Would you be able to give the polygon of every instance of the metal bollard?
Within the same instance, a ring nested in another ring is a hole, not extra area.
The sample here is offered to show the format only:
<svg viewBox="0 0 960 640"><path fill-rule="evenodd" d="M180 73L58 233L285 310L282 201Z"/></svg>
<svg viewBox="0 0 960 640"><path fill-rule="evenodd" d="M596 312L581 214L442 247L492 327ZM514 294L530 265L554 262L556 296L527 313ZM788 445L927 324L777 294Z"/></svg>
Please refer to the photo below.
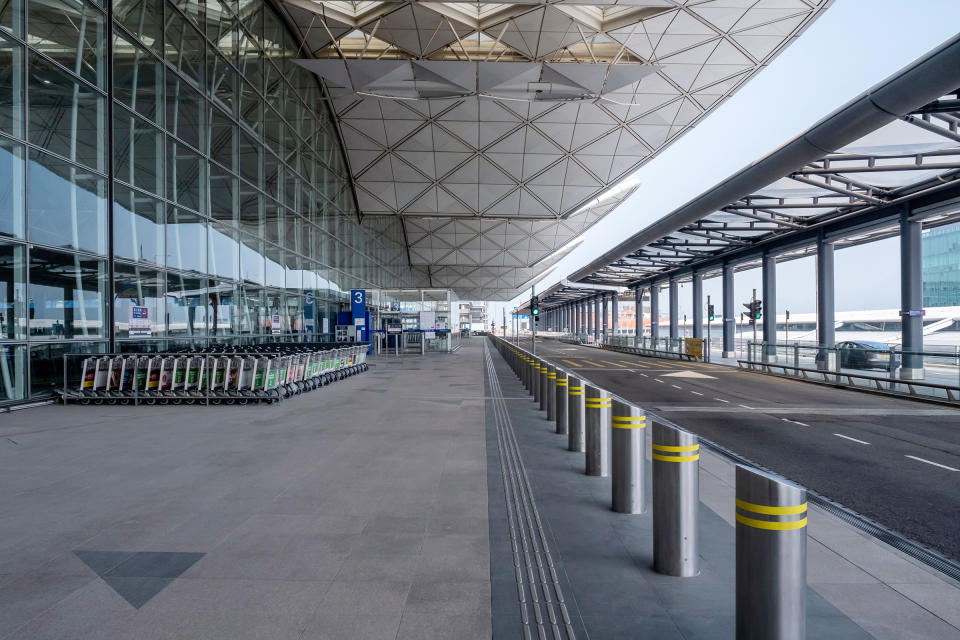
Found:
<svg viewBox="0 0 960 640"><path fill-rule="evenodd" d="M528 356L528 362L527 369L528 381L527 388L529 393L534 396L537 388L538 372L538 365L535 358Z"/></svg>
<svg viewBox="0 0 960 640"><path fill-rule="evenodd" d="M611 468L612 478L612 510L619 513L637 514L646 512L645 495L645 459L646 439L645 435L646 417L640 408L614 399L611 418L612 436Z"/></svg>
<svg viewBox="0 0 960 640"><path fill-rule="evenodd" d="M587 385L585 398L586 418L585 424L586 446L586 459L585 470L587 475L605 477L609 476L610 460L610 440L612 399L607 391Z"/></svg>
<svg viewBox="0 0 960 640"><path fill-rule="evenodd" d="M549 381L548 374L549 368L547 362L541 359L539 370L539 388L540 392L538 397L539 407L541 411L545 411L547 407Z"/></svg>
<svg viewBox="0 0 960 640"><path fill-rule="evenodd" d="M574 452L585 452L585 397L584 384L582 380L573 376L568 376L568 450Z"/></svg>
<svg viewBox="0 0 960 640"><path fill-rule="evenodd" d="M695 576L699 574L698 541L699 445L697 437L690 433L655 421L653 425L652 451L654 568L658 573L681 577Z"/></svg>
<svg viewBox="0 0 960 640"><path fill-rule="evenodd" d="M552 421L556 419L556 389L557 370L554 365L548 363L547 370L547 392L546 396L547 400L546 405L547 415L547 419Z"/></svg>
<svg viewBox="0 0 960 640"><path fill-rule="evenodd" d="M806 636L806 603L807 495L803 488L777 477L752 468L736 465L736 640L757 640L769 638L780 640L803 640Z"/></svg>
<svg viewBox="0 0 960 640"><path fill-rule="evenodd" d="M532 378L531 379L533 397L535 402L539 404L541 395L542 386L540 380L542 363L539 358L534 357L533 364Z"/></svg>
<svg viewBox="0 0 960 640"><path fill-rule="evenodd" d="M567 373L561 369L556 369L555 400L556 433L562 435L566 435L568 428L567 413L568 415L568 380Z"/></svg>

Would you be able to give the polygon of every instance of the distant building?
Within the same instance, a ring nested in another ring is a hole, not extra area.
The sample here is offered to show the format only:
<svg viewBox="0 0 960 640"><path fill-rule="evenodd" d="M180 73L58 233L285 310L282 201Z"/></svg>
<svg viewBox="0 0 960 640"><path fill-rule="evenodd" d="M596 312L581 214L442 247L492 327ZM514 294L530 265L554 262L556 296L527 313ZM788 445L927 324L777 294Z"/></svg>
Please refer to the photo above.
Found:
<svg viewBox="0 0 960 640"><path fill-rule="evenodd" d="M923 307L939 307L960 306L960 225L953 224L923 232L922 247Z"/></svg>

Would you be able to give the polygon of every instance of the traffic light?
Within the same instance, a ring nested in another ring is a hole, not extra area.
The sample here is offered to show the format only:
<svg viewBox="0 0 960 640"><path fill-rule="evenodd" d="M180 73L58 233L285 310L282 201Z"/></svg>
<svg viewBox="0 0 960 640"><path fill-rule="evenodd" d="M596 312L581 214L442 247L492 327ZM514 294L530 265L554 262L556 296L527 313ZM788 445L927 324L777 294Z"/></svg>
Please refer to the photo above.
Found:
<svg viewBox="0 0 960 640"><path fill-rule="evenodd" d="M715 314L714 305L710 304L709 306L708 304L708 318L711 322L715 320Z"/></svg>
<svg viewBox="0 0 960 640"><path fill-rule="evenodd" d="M753 315L754 320L759 320L762 316L762 300L757 299L754 304Z"/></svg>
<svg viewBox="0 0 960 640"><path fill-rule="evenodd" d="M747 310L746 314L750 324L753 325L755 324L755 318L754 301L752 300L747 303L742 304Z"/></svg>
<svg viewBox="0 0 960 640"><path fill-rule="evenodd" d="M533 315L536 321L537 319L538 321L540 312L539 305L539 300L537 296L533 296L530 303L531 309L531 315Z"/></svg>

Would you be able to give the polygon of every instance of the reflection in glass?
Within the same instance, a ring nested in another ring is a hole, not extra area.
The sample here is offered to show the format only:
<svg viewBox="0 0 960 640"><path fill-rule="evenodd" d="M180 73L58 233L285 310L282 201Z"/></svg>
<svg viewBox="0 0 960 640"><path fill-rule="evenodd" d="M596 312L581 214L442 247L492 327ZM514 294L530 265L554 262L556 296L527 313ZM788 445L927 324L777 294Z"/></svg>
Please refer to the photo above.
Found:
<svg viewBox="0 0 960 640"><path fill-rule="evenodd" d="M144 261L160 264L164 264L164 250L163 245L164 237L163 214L164 206L162 202L132 189L116 185L115 190L114 223L114 248L116 256L139 261Z"/></svg>
<svg viewBox="0 0 960 640"><path fill-rule="evenodd" d="M70 342L68 343L48 343L30 346L30 394L32 398L41 398L53 395L57 389L63 387L64 368L64 355L69 354L73 356L68 359L73 374L78 375L79 362L85 354L106 353L107 342Z"/></svg>
<svg viewBox="0 0 960 640"><path fill-rule="evenodd" d="M188 271L207 272L207 235L206 222L200 216L174 208L169 213L166 223L166 267Z"/></svg>
<svg viewBox="0 0 960 640"><path fill-rule="evenodd" d="M118 29L114 44L114 52L113 96L134 111L154 122L161 122L164 89L162 63L145 49L129 40Z"/></svg>
<svg viewBox="0 0 960 640"><path fill-rule="evenodd" d="M61 0L55 3L44 0L29 0L29 12L27 41L30 45L94 85L101 85L105 81L104 60L104 13L86 0Z"/></svg>
<svg viewBox="0 0 960 640"><path fill-rule="evenodd" d="M0 234L19 238L24 238L24 172L23 147L0 139Z"/></svg>
<svg viewBox="0 0 960 640"><path fill-rule="evenodd" d="M26 345L0 345L0 404L24 399L26 392Z"/></svg>
<svg viewBox="0 0 960 640"><path fill-rule="evenodd" d="M115 177L139 188L158 195L163 195L164 137L161 131L147 122L121 108L114 108L114 153Z"/></svg>
<svg viewBox="0 0 960 640"><path fill-rule="evenodd" d="M28 310L31 339L71 339L87 337L104 337L104 324L107 278L106 261L33 247L30 251L29 258L30 271L29 275Z"/></svg>
<svg viewBox="0 0 960 640"><path fill-rule="evenodd" d="M24 102L23 79L23 46L7 39L0 35L0 131L19 137L23 137Z"/></svg>
<svg viewBox="0 0 960 640"><path fill-rule="evenodd" d="M240 250L237 238L237 231L212 221L209 230L209 273L233 280L238 279L239 273Z"/></svg>
<svg viewBox="0 0 960 640"><path fill-rule="evenodd" d="M239 319L237 332L244 335L257 335L265 332L266 311L263 302L263 291L258 287L243 285L241 289L241 302L238 306Z"/></svg>
<svg viewBox="0 0 960 640"><path fill-rule="evenodd" d="M0 339L9 340L26 338L27 326L25 309L26 305L26 275L25 248L21 245L0 243Z"/></svg>
<svg viewBox="0 0 960 640"><path fill-rule="evenodd" d="M140 266L115 263L115 287L114 300L116 337L120 339L133 338L154 338L162 336L164 331L163 302L163 277L159 271ZM148 335L141 333L131 336L129 331L132 307L146 307L151 328Z"/></svg>
<svg viewBox="0 0 960 640"><path fill-rule="evenodd" d="M263 242L259 238L245 234L241 234L240 253L240 277L246 281L256 283L261 285L265 283L265 272L263 248Z"/></svg>
<svg viewBox="0 0 960 640"><path fill-rule="evenodd" d="M209 283L210 327L211 336L220 336L231 335L235 333L235 328L239 323L240 319L236 303L237 292L233 283L211 279Z"/></svg>
<svg viewBox="0 0 960 640"><path fill-rule="evenodd" d="M113 14L116 19L134 34L146 46L155 50L159 53L162 49L161 39L163 15L163 0L113 0Z"/></svg>
<svg viewBox="0 0 960 640"><path fill-rule="evenodd" d="M101 254L106 254L106 181L80 168L47 154L33 150L30 152L29 173L29 241L38 243L84 250Z"/></svg>
<svg viewBox="0 0 960 640"><path fill-rule="evenodd" d="M182 276L178 274L167 273L166 302L167 332L170 336L178 335L205 336L208 313L208 302L206 285L207 281L203 278Z"/></svg>
<svg viewBox="0 0 960 640"><path fill-rule="evenodd" d="M204 175L206 168L206 161L200 156L184 145L168 138L168 153L167 172L168 198L181 205L200 212L203 204L203 193Z"/></svg>
<svg viewBox="0 0 960 640"><path fill-rule="evenodd" d="M103 134L106 110L104 97L88 86L76 80L69 74L37 55L31 54L29 58L28 86L29 100L29 140L40 147L101 172L105 170L105 146L106 138Z"/></svg>

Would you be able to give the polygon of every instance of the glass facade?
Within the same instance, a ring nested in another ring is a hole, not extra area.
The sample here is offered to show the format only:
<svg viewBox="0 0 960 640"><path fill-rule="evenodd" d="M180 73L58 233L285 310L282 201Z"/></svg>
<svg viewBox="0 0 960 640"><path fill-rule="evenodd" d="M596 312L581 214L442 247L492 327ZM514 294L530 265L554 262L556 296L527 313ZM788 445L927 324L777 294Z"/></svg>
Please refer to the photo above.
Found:
<svg viewBox="0 0 960 640"><path fill-rule="evenodd" d="M61 384L64 353L156 350L227 342L237 344L274 340L332 340L336 313L354 288L417 287L416 274L408 268L400 223L395 218L367 217L360 222L335 129L315 77L295 64L297 40L263 0L112 0L5 0L0 11L0 403L48 396Z"/></svg>
<svg viewBox="0 0 960 640"><path fill-rule="evenodd" d="M923 307L960 306L960 224L953 224L923 232L922 240Z"/></svg>

